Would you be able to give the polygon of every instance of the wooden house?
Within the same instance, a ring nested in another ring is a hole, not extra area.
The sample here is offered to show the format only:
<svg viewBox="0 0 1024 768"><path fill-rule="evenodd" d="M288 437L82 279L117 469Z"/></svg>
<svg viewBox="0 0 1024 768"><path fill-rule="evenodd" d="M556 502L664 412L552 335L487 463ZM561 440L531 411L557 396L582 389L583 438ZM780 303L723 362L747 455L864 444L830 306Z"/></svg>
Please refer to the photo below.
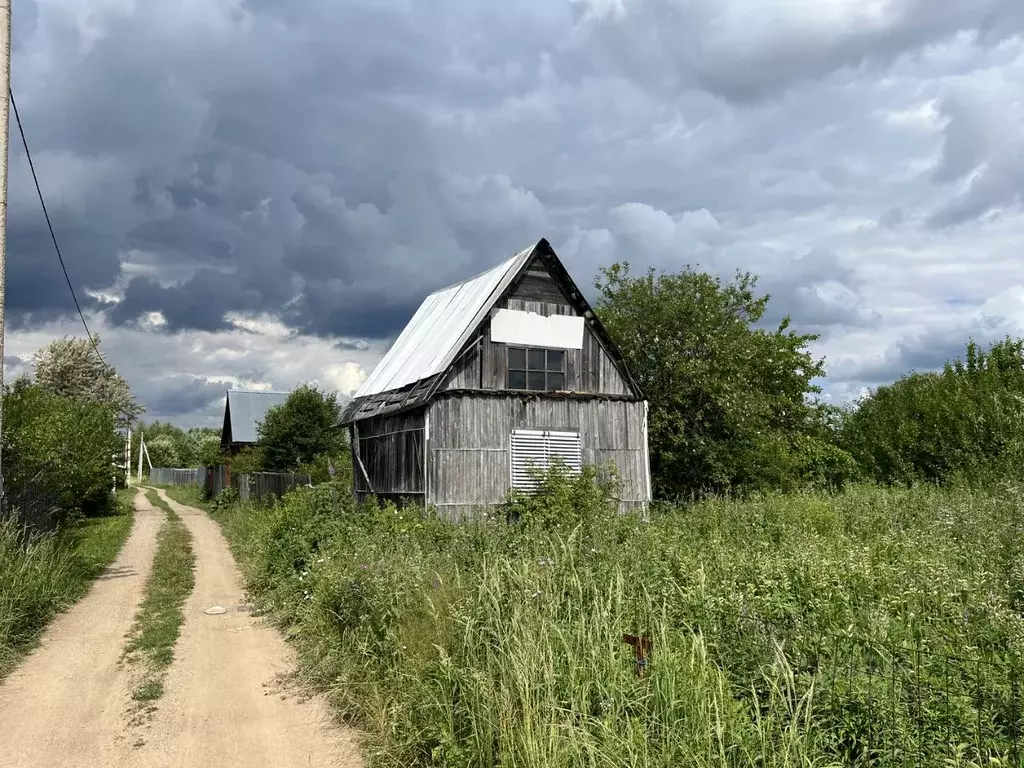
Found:
<svg viewBox="0 0 1024 768"><path fill-rule="evenodd" d="M349 428L353 450L355 493L360 500L370 495L427 504L453 520L504 500L510 488L533 490L536 482L528 467L546 468L556 456L577 472L585 464L615 463L621 485L620 502L622 509L645 507L651 497L647 428L648 404L604 328L546 240L542 240L482 274L429 295L343 412L341 423Z"/></svg>

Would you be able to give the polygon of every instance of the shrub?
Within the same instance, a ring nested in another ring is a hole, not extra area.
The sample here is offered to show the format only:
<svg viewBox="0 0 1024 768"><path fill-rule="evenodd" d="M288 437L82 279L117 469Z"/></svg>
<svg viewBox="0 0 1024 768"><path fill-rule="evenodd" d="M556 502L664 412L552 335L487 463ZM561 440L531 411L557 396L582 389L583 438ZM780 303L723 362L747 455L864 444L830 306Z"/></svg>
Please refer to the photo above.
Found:
<svg viewBox="0 0 1024 768"><path fill-rule="evenodd" d="M230 458L229 463L233 475L239 475L263 471L264 465L264 458L262 450L257 447L245 446L238 453Z"/></svg>
<svg viewBox="0 0 1024 768"><path fill-rule="evenodd" d="M38 487L55 496L66 516L78 511L91 515L104 510L110 504L112 479L111 457L123 447L116 431L113 411L104 406L60 396L30 384L26 379L20 379L11 386L3 400L4 416L4 480L10 492L16 494Z"/></svg>
<svg viewBox="0 0 1024 768"><path fill-rule="evenodd" d="M1004 340L984 351L972 342L967 345L965 359L947 363L942 373L913 373L888 386L881 387L860 403L847 419L842 431L842 443L869 476L883 483L912 484L918 482L942 483L955 480L981 485L1002 477L1020 477L1024 418L1024 340Z"/></svg>

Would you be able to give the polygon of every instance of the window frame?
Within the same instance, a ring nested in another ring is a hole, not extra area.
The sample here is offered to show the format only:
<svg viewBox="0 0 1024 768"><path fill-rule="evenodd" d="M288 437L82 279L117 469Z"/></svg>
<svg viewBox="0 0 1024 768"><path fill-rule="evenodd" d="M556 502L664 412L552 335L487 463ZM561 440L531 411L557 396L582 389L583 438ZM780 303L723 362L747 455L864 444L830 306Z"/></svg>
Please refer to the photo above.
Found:
<svg viewBox="0 0 1024 768"><path fill-rule="evenodd" d="M565 390L567 382L566 370L568 350L559 348L533 347L514 345L506 345L505 353L506 363L506 378L505 383L506 389L515 391L546 392ZM544 365L542 369L530 366L531 354L542 353L544 357ZM530 387L530 380L531 374L540 374L544 376L544 388ZM524 367L512 367L512 351L523 352ZM525 387L512 387L511 381L513 372L523 374ZM552 368L550 361L551 352L561 356L561 366ZM551 375L561 376L561 387L551 387L549 381Z"/></svg>

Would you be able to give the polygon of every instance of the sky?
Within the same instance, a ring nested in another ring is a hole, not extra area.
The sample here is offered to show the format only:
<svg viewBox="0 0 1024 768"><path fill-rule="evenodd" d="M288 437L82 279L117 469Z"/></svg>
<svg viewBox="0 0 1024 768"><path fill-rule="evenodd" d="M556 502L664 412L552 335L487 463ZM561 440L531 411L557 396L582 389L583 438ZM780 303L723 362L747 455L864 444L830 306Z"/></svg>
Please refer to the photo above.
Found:
<svg viewBox="0 0 1024 768"><path fill-rule="evenodd" d="M984 342L1024 333L1024 3L1016 0L403 0L21 0L14 4L12 85L65 261L88 320L111 361L155 417L185 426L218 424L226 388L288 389L305 380L348 394L357 388L428 292L481 271L545 236L581 287L590 287L599 266L628 260L633 271L693 267L729 277L738 270L758 274L773 320L789 314L798 331L820 334L812 349L827 362L826 397L844 403L913 369L938 368L971 338ZM32 353L51 339L83 332L50 241L23 153L12 130L9 180L6 377L30 370Z"/></svg>

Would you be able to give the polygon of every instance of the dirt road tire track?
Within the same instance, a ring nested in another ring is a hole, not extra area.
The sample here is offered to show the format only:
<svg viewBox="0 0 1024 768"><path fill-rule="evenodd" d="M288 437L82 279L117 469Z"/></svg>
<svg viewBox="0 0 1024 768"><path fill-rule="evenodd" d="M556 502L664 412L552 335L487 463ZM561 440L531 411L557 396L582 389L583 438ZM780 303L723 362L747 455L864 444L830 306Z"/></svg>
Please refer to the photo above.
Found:
<svg viewBox="0 0 1024 768"><path fill-rule="evenodd" d="M156 536L165 515L151 507L141 494L136 495L133 528L117 559L97 581L86 596L50 625L36 650L0 686L0 764L14 768L77 768L81 766L121 766L129 756L131 735L124 727L124 713L129 705L127 671L119 662L126 637L143 596L156 546Z"/></svg>
<svg viewBox="0 0 1024 768"><path fill-rule="evenodd" d="M354 768L362 765L352 731L335 725L326 702L319 696L301 699L279 694L274 680L295 670L294 654L276 630L238 607L244 604L243 582L219 526L205 512L173 502L160 490L160 494L182 518L192 534L196 560L194 589L185 606L185 619L175 651L175 659L165 680L165 693L143 737L145 744L134 752L132 766L188 768L224 767L267 768L315 767ZM226 609L224 614L209 615L204 612L217 605Z"/></svg>

